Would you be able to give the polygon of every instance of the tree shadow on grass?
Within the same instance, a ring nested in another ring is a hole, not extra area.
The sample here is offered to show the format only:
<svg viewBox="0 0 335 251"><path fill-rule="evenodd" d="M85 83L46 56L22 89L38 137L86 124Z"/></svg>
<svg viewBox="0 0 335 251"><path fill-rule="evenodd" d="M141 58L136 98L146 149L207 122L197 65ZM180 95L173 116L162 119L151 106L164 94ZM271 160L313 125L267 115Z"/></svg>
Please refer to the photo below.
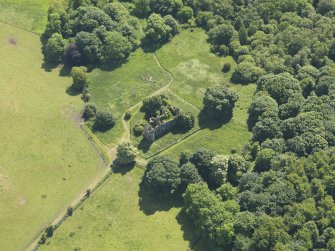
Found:
<svg viewBox="0 0 335 251"><path fill-rule="evenodd" d="M151 215L158 211L169 211L171 208L176 207L181 207L182 205L182 200L174 196L171 196L171 198L159 198L159 197L152 194L147 187L142 181L140 184L140 189L138 193L139 197L139 204L140 210L144 212L147 215Z"/></svg>
<svg viewBox="0 0 335 251"><path fill-rule="evenodd" d="M154 53L164 45L166 43L156 43L150 40L151 39L144 38L142 41L141 46L142 50L146 53Z"/></svg>
<svg viewBox="0 0 335 251"><path fill-rule="evenodd" d="M195 251L199 251L208 250L207 248L201 247L201 246L197 244L202 240L200 236L195 232L195 228L194 224L191 220L187 215L185 211L182 209L176 217L176 219L179 225L181 225L181 228L183 232L183 236L184 240L187 240L190 244L190 246L191 250Z"/></svg>
<svg viewBox="0 0 335 251"><path fill-rule="evenodd" d="M226 116L228 117L218 118L210 118L204 110L202 110L199 114L198 122L201 129L205 129L206 128L212 130L218 129L222 127L222 126L230 121L232 117L232 115Z"/></svg>
<svg viewBox="0 0 335 251"><path fill-rule="evenodd" d="M112 172L117 174L126 175L128 172L132 171L136 164L136 162L131 163L126 165L122 165L117 162L117 160L114 160L111 166Z"/></svg>
<svg viewBox="0 0 335 251"><path fill-rule="evenodd" d="M150 148L153 143L153 142L148 141L143 135L142 139L138 145L138 149L142 151L144 153L148 152Z"/></svg>

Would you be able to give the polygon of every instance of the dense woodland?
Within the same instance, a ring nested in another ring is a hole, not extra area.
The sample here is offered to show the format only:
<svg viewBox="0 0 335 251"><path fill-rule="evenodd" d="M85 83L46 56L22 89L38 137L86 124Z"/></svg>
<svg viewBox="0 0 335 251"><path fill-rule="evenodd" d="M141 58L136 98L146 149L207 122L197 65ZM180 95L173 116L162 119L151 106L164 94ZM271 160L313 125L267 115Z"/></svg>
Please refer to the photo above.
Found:
<svg viewBox="0 0 335 251"><path fill-rule="evenodd" d="M207 32L213 53L222 56L232 56L238 64L232 75L231 81L236 84L257 83L257 89L249 110L248 126L253 135L249 145L240 153L233 152L230 156L218 155L203 148L193 153L183 152L178 163L166 157L157 157L149 162L142 182L155 196L167 199L183 198L183 209L192 221L199 236L206 240L210 250L335 250L335 63L335 17L335 0L248 0L138 0L118 2L109 1L73 0L68 8L57 6L49 10L49 23L43 36L45 60L55 64L63 63L69 66L97 67L124 62L138 46L157 48L167 42L181 30L201 27ZM226 121L231 118L238 95L224 86L209 87L204 97L204 111L209 119ZM97 109L90 103L85 116L95 116ZM87 94L88 83L82 82L78 90ZM230 71L230 65L223 65L223 71ZM142 27L140 19L145 19L147 24Z"/></svg>

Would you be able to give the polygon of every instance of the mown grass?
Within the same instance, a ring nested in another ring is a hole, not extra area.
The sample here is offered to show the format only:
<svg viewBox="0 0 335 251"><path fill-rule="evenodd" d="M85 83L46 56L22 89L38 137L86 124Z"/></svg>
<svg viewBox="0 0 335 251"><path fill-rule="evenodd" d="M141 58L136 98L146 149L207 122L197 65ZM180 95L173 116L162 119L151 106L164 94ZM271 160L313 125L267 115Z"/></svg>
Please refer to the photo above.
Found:
<svg viewBox="0 0 335 251"><path fill-rule="evenodd" d="M199 130L198 117L199 111L195 107L184 101L181 97L176 96L172 91L168 90L163 93L167 94L171 103L172 104L178 107L185 112L191 112L195 117L196 122L194 128L186 132L181 133L172 131L158 138L150 144L147 140L144 139L144 136L136 137L131 132L131 140L133 141L134 145L138 147L142 156L147 158L165 149L184 138L198 130ZM131 123L131 128L140 120L144 120L145 114L138 109L131 120L130 125Z"/></svg>
<svg viewBox="0 0 335 251"><path fill-rule="evenodd" d="M47 20L47 11L49 7L52 3L63 3L67 0L0 0L0 21L3 22L9 23L16 26L39 33L41 33L44 31Z"/></svg>
<svg viewBox="0 0 335 251"><path fill-rule="evenodd" d="M139 203L139 184L143 173L142 169L136 167L128 173L114 173L104 185L92 195L88 201L81 206L74 213L55 233L49 244L42 246L40 250L144 250L148 251L163 250L187 250L189 243L184 237L181 230L182 226L177 223L181 221L179 208L172 208L168 211L164 210L156 210L155 213L146 213L146 207L159 209L159 205L155 205L155 201L150 201L144 205Z"/></svg>
<svg viewBox="0 0 335 251"><path fill-rule="evenodd" d="M66 208L68 204L103 168L95 150L78 126L79 112L83 104L79 97L70 97L64 92L71 83L71 79L59 77L59 69L52 72L45 72L41 67L43 59L40 49L40 37L5 24L0 24L0 77L0 122L0 224L2 230L0 236L0 250L22 250L40 229L51 221L60 210Z"/></svg>
<svg viewBox="0 0 335 251"><path fill-rule="evenodd" d="M92 97L92 102L95 102L99 108L110 107L117 119L118 120L114 128L106 132L95 132L98 138L105 144L112 144L117 142L124 132L122 125L122 115L127 109L139 102L144 98L168 83L170 80L169 75L160 69L152 54L143 52L142 48L131 54L131 56L128 62L115 69L112 71L94 70L90 75L92 83L90 90Z"/></svg>

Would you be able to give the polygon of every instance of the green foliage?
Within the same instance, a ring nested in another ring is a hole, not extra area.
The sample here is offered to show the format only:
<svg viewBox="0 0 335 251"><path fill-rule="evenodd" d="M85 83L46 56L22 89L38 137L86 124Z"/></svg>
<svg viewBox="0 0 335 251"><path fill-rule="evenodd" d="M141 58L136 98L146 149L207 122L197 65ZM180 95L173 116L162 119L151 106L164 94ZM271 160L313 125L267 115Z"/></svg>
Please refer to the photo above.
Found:
<svg viewBox="0 0 335 251"><path fill-rule="evenodd" d="M196 168L192 163L188 162L184 164L183 164L180 169L180 180L181 178L180 188L179 188L181 193L184 193L186 189L189 184L194 184L203 182L203 180L199 174L197 169Z"/></svg>
<svg viewBox="0 0 335 251"><path fill-rule="evenodd" d="M79 92L82 92L84 89L89 87L90 83L87 72L87 68L82 66L80 67L73 67L71 71L71 75L73 80L72 87L75 90Z"/></svg>
<svg viewBox="0 0 335 251"><path fill-rule="evenodd" d="M112 128L115 124L115 118L111 111L107 108L101 110L96 113L95 127L101 130L107 130Z"/></svg>
<svg viewBox="0 0 335 251"><path fill-rule="evenodd" d="M172 28L168 25L166 24L164 19L161 15L154 13L148 17L147 24L145 31L146 37L153 42L159 44L164 43L169 40L172 36L172 32L171 34Z"/></svg>
<svg viewBox="0 0 335 251"><path fill-rule="evenodd" d="M162 197L169 198L177 189L181 182L180 173L180 169L177 163L170 159L166 157L155 157L147 164L146 171L142 181L148 188L151 193L158 197Z"/></svg>
<svg viewBox="0 0 335 251"><path fill-rule="evenodd" d="M191 19L193 18L194 14L193 10L192 8L188 6L185 6L181 8L178 13L178 17L181 22L182 23L186 23Z"/></svg>
<svg viewBox="0 0 335 251"><path fill-rule="evenodd" d="M134 163L136 158L138 154L138 152L137 148L133 146L131 142L124 142L120 144L117 147L116 163L120 164L121 165L128 165Z"/></svg>
<svg viewBox="0 0 335 251"><path fill-rule="evenodd" d="M104 46L102 54L103 56L103 60L106 62L110 62L122 60L126 59L129 55L132 48L131 44L126 37L122 36L119 32L108 32L106 35Z"/></svg>
<svg viewBox="0 0 335 251"><path fill-rule="evenodd" d="M167 104L168 97L167 96L162 94L163 95L158 95L146 98L143 100L143 104L141 108L142 111L145 112L147 117L154 117L158 115L162 107Z"/></svg>
<svg viewBox="0 0 335 251"><path fill-rule="evenodd" d="M238 99L238 95L233 91L224 86L215 86L213 87L209 87L206 91L203 102L204 104L204 109L207 115L211 118L221 119L226 121L229 120L232 116L233 110L235 106L235 103Z"/></svg>
<svg viewBox="0 0 335 251"><path fill-rule="evenodd" d="M195 118L193 113L189 112L181 112L176 116L175 120L176 126L180 132L186 132L190 130L194 127L195 123Z"/></svg>
<svg viewBox="0 0 335 251"><path fill-rule="evenodd" d="M64 56L65 46L65 41L60 34L56 33L54 33L48 40L45 47L45 53L46 61L52 63L58 64L59 63L63 60Z"/></svg>
<svg viewBox="0 0 335 251"><path fill-rule="evenodd" d="M87 120L92 118L95 117L97 111L97 107L95 103L92 102L90 103L85 104L84 110L83 113L83 117Z"/></svg>
<svg viewBox="0 0 335 251"><path fill-rule="evenodd" d="M264 148L266 149L261 150L257 155L255 163L255 170L259 172L261 172L266 171L270 169L271 160L276 156L276 152L273 150L268 148Z"/></svg>
<svg viewBox="0 0 335 251"><path fill-rule="evenodd" d="M240 63L235 70L232 76L232 80L234 83L247 84L255 82L263 75L264 75L265 71L261 68L256 66L252 63L248 62L242 62L244 63Z"/></svg>

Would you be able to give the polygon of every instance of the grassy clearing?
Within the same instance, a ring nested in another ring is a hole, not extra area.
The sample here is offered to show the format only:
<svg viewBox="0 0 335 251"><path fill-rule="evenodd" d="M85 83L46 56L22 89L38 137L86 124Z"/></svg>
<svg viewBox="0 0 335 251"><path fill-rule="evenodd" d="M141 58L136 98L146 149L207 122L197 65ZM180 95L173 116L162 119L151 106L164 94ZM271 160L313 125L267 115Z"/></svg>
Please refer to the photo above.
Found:
<svg viewBox="0 0 335 251"><path fill-rule="evenodd" d="M70 97L64 92L71 82L70 78L60 78L58 69L49 73L40 68L43 63L39 36L21 30L8 25L0 24L0 54L3 58L0 62L0 108L0 139L0 224L4 230L0 235L0 250L20 250L30 241L32 237L77 195L102 168L101 163L93 147L88 141L78 125L79 119L79 110L82 106L82 102L79 97Z"/></svg>
<svg viewBox="0 0 335 251"><path fill-rule="evenodd" d="M202 109L202 103L203 95L207 87L224 83L228 83L231 75L236 65L233 59L229 57L225 58L219 57L210 52L210 47L206 40L207 36L204 31L200 29L196 29L192 32L189 30L184 30L166 45L159 49L156 53L163 67L167 69L172 73L174 80L170 88L177 94L200 109ZM230 62L232 66L230 73L223 73L222 69L224 62Z"/></svg>
<svg viewBox="0 0 335 251"><path fill-rule="evenodd" d="M94 102L100 107L104 107L109 106L118 119L115 127L107 132L95 132L98 138L105 144L112 144L117 142L124 132L122 125L122 114L129 108L139 102L144 98L168 83L170 80L169 75L167 74L159 68L152 54L143 52L143 50L139 49L132 54L128 62L124 64L120 67L112 71L95 70L90 74L92 82L91 90L92 102Z"/></svg>
<svg viewBox="0 0 335 251"><path fill-rule="evenodd" d="M187 132L182 134L170 132L163 136L159 138L154 142L150 144L142 137L135 137L131 132L131 139L133 142L139 149L143 157L148 157L158 152L163 150L191 134L200 129L198 123L196 123L194 128ZM189 104L169 90L163 92L168 95L170 102L180 108L186 112L192 112L195 116L197 122L198 118L197 118L199 111L195 108ZM130 125L131 123L131 128L135 125L138 120L144 120L145 114L138 109L131 120Z"/></svg>
<svg viewBox="0 0 335 251"><path fill-rule="evenodd" d="M239 94L239 99L235 107L233 117L229 123L222 125L211 124L209 128L205 128L183 141L164 152L163 154L168 155L176 159L177 159L181 151L185 151L192 152L200 148L207 148L219 154L229 154L234 148L239 152L251 137L251 132L248 131L247 126L248 109L252 101L253 94L256 88L255 84L251 84L246 86L232 85L228 86Z"/></svg>
<svg viewBox="0 0 335 251"><path fill-rule="evenodd" d="M47 21L47 11L51 3L55 3L56 2L60 3L64 3L64 0L0 0L0 21L12 24L18 26L22 28L36 32L41 33L43 32Z"/></svg>
<svg viewBox="0 0 335 251"><path fill-rule="evenodd" d="M180 211L178 208L173 208L168 211L157 211L153 214L147 214L140 210L138 193L140 180L143 174L143 170L135 167L134 169L123 175L119 173L114 173L105 184L94 193L88 201L78 208L74 215L67 220L55 233L49 244L42 246L41 250L144 250L148 251L153 250L187 250L189 242L184 239L183 234L176 218ZM153 207L154 202L148 204L143 206Z"/></svg>

